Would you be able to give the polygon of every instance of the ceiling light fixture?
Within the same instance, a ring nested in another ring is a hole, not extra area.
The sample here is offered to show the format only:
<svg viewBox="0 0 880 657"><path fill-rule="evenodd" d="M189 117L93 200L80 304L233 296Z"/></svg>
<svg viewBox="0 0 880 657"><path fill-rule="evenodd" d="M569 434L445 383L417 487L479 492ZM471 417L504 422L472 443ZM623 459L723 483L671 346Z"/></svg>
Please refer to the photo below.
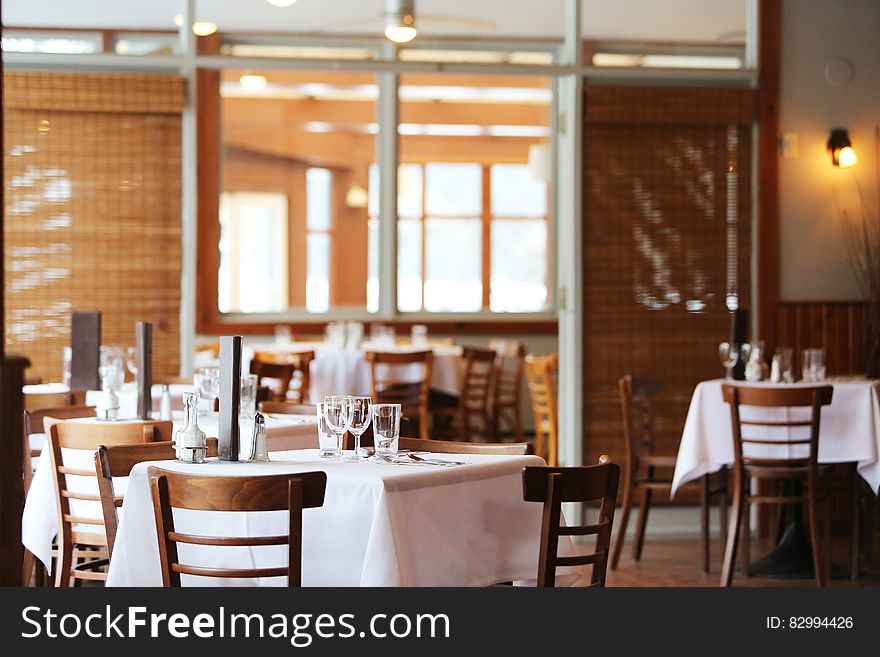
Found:
<svg viewBox="0 0 880 657"><path fill-rule="evenodd" d="M200 22L194 22L192 28L193 32L196 36L203 37L213 34L217 31L217 24L211 22L198 21Z"/></svg>
<svg viewBox="0 0 880 657"><path fill-rule="evenodd" d="M417 31L415 25L414 10L415 0L387 0L386 4L385 21L385 36L390 40L396 43L401 44L412 41L417 36Z"/></svg>
<svg viewBox="0 0 880 657"><path fill-rule="evenodd" d="M296 4L297 0L267 0L268 3L273 6L279 8L286 8L290 7L295 4Z"/></svg>
<svg viewBox="0 0 880 657"><path fill-rule="evenodd" d="M173 17L172 21L174 25L178 27L182 26L183 22L183 16L179 14L178 14Z"/></svg>

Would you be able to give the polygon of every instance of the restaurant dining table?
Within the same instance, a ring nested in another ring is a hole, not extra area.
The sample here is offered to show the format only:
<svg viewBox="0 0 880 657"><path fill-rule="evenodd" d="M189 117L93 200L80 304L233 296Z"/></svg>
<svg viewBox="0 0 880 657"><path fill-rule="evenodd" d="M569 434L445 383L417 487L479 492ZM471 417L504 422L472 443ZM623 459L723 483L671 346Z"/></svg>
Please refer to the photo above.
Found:
<svg viewBox="0 0 880 657"><path fill-rule="evenodd" d="M467 462L456 466L335 461L321 458L315 449L271 453L271 463L250 464L213 462L197 465L169 461L152 464L176 472L221 476L289 474L322 470L328 476L323 507L304 510L302 576L303 586L477 586L536 577L542 505L523 502L522 471L525 466L544 465L544 460L534 456L442 455L443 460ZM147 473L148 463L136 464L130 475L107 581L107 586L160 586L162 582L155 519ZM175 509L176 529L203 535L251 536L284 534L287 529L286 512L206 512ZM237 563L257 567L284 565L286 546L235 547L210 547L178 544L181 562L214 567L234 567ZM286 585L285 577L244 580L184 576L183 585L229 586Z"/></svg>
<svg viewBox="0 0 880 657"><path fill-rule="evenodd" d="M431 389L454 396L459 394L463 370L462 347L452 345L430 344L426 346L402 345L390 345L365 341L358 349L348 349L323 342L259 343L245 343L242 352L242 372L248 372L250 363L256 351L281 356L288 353L315 351L315 357L310 366L310 400L318 401L329 395L343 394L365 396L371 395L371 381L370 366L365 357L367 351L413 352L431 349L434 354ZM417 380L421 373L420 365L396 366L395 378L402 381Z"/></svg>
<svg viewBox="0 0 880 657"><path fill-rule="evenodd" d="M137 415L137 386L135 382L126 382L116 393L120 403L119 413L120 417L133 417ZM32 394L68 392L70 388L62 383L43 383L23 386L22 390L24 394ZM182 397L184 392L195 392L194 384L169 384L169 390L172 402L172 409L179 410L183 409ZM160 407L162 388L161 384L153 384L151 391L153 411L158 411ZM87 390L85 401L86 405L95 406L101 398L102 392L98 390Z"/></svg>
<svg viewBox="0 0 880 657"><path fill-rule="evenodd" d="M53 541L58 531L59 523L56 496L56 481L53 474L45 434L31 434L31 447L44 450L35 462L35 472L27 494L22 519L22 544L51 570L51 553ZM316 418L312 416L273 414L265 418L268 445L270 450L288 450L318 447ZM63 449L63 455L66 465L76 469L94 469L95 452L90 450ZM76 516L90 518L103 518L100 503L91 501L71 500L71 508ZM253 421L242 417L240 422L241 442L240 457L245 459L250 450ZM68 487L79 492L98 494L97 481L81 477L68 477ZM199 425L208 437L217 437L219 413L199 416ZM124 495L127 485L127 477L116 477L113 483L118 494ZM183 411L173 411L173 421L175 431L183 425ZM98 422L97 418L77 418L66 422ZM99 527L81 527L85 531L104 531ZM116 422L135 422L138 420L119 420ZM41 458L44 451L48 457Z"/></svg>
<svg viewBox="0 0 880 657"><path fill-rule="evenodd" d="M828 384L834 388L832 403L822 409L817 458L819 463L855 463L859 474L876 495L880 490L880 381L854 377L830 378L820 384L805 383L777 384L766 382L755 383L718 379L699 383L693 394L683 432L673 475L671 497L685 483L734 464L733 437L729 405L722 399L722 383L753 386L785 386L796 387ZM787 511L787 525L780 541L769 556L749 567L753 574L786 577L813 577L809 543L803 529L800 505L790 505ZM743 419L757 420L808 419L810 408L757 408L744 406L741 410ZM785 446L760 445L761 456L793 458L798 456L797 450L807 448L803 445ZM778 427L766 427L764 438L772 438L774 430L782 438L795 429Z"/></svg>

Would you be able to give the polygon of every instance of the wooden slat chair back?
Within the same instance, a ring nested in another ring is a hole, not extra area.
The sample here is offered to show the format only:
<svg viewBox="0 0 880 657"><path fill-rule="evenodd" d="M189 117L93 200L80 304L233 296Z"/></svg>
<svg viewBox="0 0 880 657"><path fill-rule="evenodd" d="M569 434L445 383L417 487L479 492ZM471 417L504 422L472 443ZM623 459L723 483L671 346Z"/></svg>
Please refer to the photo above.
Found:
<svg viewBox="0 0 880 657"><path fill-rule="evenodd" d="M260 387L266 385L265 380L268 379L277 381L277 385L268 385L272 390L274 400L283 401L286 399L287 391L294 374L295 369L292 364L261 361L256 357L250 361L250 373L257 376L257 386Z"/></svg>
<svg viewBox="0 0 880 657"><path fill-rule="evenodd" d="M253 360L266 364L288 365L292 367L291 374L286 386L282 386L283 397L275 397L279 401L289 401L302 404L310 403L310 372L311 364L315 357L315 351L277 353L269 352L255 352Z"/></svg>
<svg viewBox="0 0 880 657"><path fill-rule="evenodd" d="M201 476L166 471L153 465L148 468L156 521L164 587L181 587L181 575L227 578L250 578L287 576L289 587L301 587L302 535L302 509L319 507L323 505L327 474L321 471L269 476ZM203 536L177 531L172 512L173 508L203 511L289 511L288 533L276 536L238 537ZM287 566L258 568L212 568L180 563L177 546L178 542L206 546L251 546L288 545Z"/></svg>
<svg viewBox="0 0 880 657"><path fill-rule="evenodd" d="M666 496L672 489L672 472L676 463L676 456L655 454L655 431L654 396L660 388L658 384L634 378L630 375L624 375L618 381L622 413L626 467L624 478L622 506L610 564L612 570L617 568L622 550L631 511L635 498L639 496L639 511L632 548L633 560L639 562L642 551L648 514L654 493ZM722 538L726 530L727 508L727 471L723 468L714 478L707 474L690 484L700 487L700 516L702 571L708 574L710 567L710 518L709 507L711 498L717 497L719 501L719 521Z"/></svg>
<svg viewBox="0 0 880 657"><path fill-rule="evenodd" d="M25 429L23 449L23 470L26 493L32 480L34 467L33 459L40 457L44 444L40 444L40 436L45 440L45 434L44 419L48 417L60 420L78 418L95 417L96 413L95 407L79 405L63 405L65 406L28 410L24 411L24 425Z"/></svg>
<svg viewBox="0 0 880 657"><path fill-rule="evenodd" d="M829 385L802 387L766 387L725 384L721 385L723 398L730 408L734 453L733 478L733 504L721 580L721 586L730 586L740 533L740 525L748 520L750 504L807 504L816 583L824 587L828 575L824 552L820 535L820 500L829 501L828 490L824 490L818 460L818 446L822 407L832 404L833 387ZM789 483L792 487L769 494L752 493L752 480ZM744 407L785 410L772 419L756 419L753 412L742 413ZM744 570L748 575L748 527L744 534ZM826 526L826 538L830 537L830 528ZM806 491L794 482L806 485ZM807 410L801 412L791 412L798 408ZM829 519L826 508L826 524Z"/></svg>
<svg viewBox="0 0 880 657"><path fill-rule="evenodd" d="M556 582L556 571L558 567L592 565L591 586L603 587L605 583L614 514L616 503L620 471L616 464L608 462L607 457L602 457L599 465L571 467L526 467L523 471L523 495L525 501L544 503L543 512L537 582L538 587L554 587ZM568 502L588 503L600 502L597 523L589 525L562 525L562 504ZM596 541L591 553L573 556L558 556L559 536L587 536L596 535Z"/></svg>
<svg viewBox="0 0 880 657"><path fill-rule="evenodd" d="M512 434L517 441L523 441L523 433L521 409L521 394L524 372L525 346L521 341L496 339L489 342L489 348L496 352L496 365L491 410L492 434L497 440L503 432Z"/></svg>
<svg viewBox="0 0 880 657"><path fill-rule="evenodd" d="M141 444L103 445L99 448L95 456L95 462L107 541L108 558L112 558L112 554L119 521L117 509L122 506L125 497L117 494L114 488L114 478L128 477L133 467L142 462L169 460L177 459L173 440ZM208 457L217 457L218 439L212 437L208 439Z"/></svg>
<svg viewBox="0 0 880 657"><path fill-rule="evenodd" d="M414 438L400 437L398 449L416 452L422 452L455 454L512 455L525 455L529 453L531 447L529 443L481 443L438 440L425 440Z"/></svg>
<svg viewBox="0 0 880 657"><path fill-rule="evenodd" d="M430 384L432 379L434 355L431 350L410 352L386 352L374 351L366 352L365 357L370 366L371 380L371 396L374 403L392 403L401 404L401 415L410 423L409 430L417 433L424 441L430 438L429 404ZM417 377L400 378L399 372L402 367L418 372Z"/></svg>
<svg viewBox="0 0 880 657"><path fill-rule="evenodd" d="M465 346L462 351L463 369L459 394L455 407L436 407L431 410L435 420L434 437L456 438L465 441L472 441L476 438L489 438L492 430L490 415L492 387L495 376L496 353L492 350Z"/></svg>
<svg viewBox="0 0 880 657"><path fill-rule="evenodd" d="M110 446L148 443L171 439L173 430L171 421L154 421L110 423L65 421L53 422L54 418L46 418L49 440L56 479L56 500L59 524L58 543L58 560L56 572L56 586L67 587L72 579L105 580L107 574L94 569L108 565L106 559L97 559L80 564L73 565L74 550L87 546L95 549L96 553L103 556L107 543L103 522L103 512L98 509L101 499L97 484L97 472L90 458L90 468L69 466L65 462L63 450L97 451L102 445ZM86 509L94 504L97 514L93 515L86 514ZM79 507L73 510L71 502Z"/></svg>
<svg viewBox="0 0 880 657"><path fill-rule="evenodd" d="M557 392L558 372L558 354L552 354L541 356L529 354L524 361L534 419L535 429L535 453L545 459L550 466L556 466L558 457L558 396Z"/></svg>
<svg viewBox="0 0 880 657"><path fill-rule="evenodd" d="M65 406L80 406L85 405L86 393L85 389L73 389L68 391L41 393L24 393L24 406L25 410L36 410L46 408L53 408Z"/></svg>
<svg viewBox="0 0 880 657"><path fill-rule="evenodd" d="M292 402L264 401L259 403L258 407L261 412L273 414L306 415L315 416L317 412L317 405L301 404Z"/></svg>

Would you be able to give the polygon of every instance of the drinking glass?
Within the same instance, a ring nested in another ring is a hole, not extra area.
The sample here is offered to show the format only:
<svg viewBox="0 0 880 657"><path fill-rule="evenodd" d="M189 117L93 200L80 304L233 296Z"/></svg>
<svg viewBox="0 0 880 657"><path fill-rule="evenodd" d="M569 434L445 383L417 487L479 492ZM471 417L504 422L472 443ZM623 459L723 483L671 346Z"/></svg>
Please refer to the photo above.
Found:
<svg viewBox="0 0 880 657"><path fill-rule="evenodd" d="M137 349L134 347L128 347L126 351L126 359L125 363L127 368L136 379L138 374L137 359Z"/></svg>
<svg viewBox="0 0 880 657"><path fill-rule="evenodd" d="M114 369L113 384L113 388L114 392L118 392L124 383L125 373L125 351L122 347L114 346L102 346L100 348L100 366L105 366Z"/></svg>
<svg viewBox="0 0 880 657"><path fill-rule="evenodd" d="M218 367L204 367L198 369L194 377L194 383L201 399L209 400L207 413L212 414L214 407L214 399L219 396L219 379L220 373Z"/></svg>
<svg viewBox="0 0 880 657"><path fill-rule="evenodd" d="M780 347L776 349L775 355L779 357L779 372L781 382L789 383L793 382L793 366L792 349L789 347Z"/></svg>
<svg viewBox="0 0 880 657"><path fill-rule="evenodd" d="M342 444L343 438L348 428L348 404L344 396L325 396L322 409L323 414L327 429L336 438L336 449L338 454L342 455Z"/></svg>
<svg viewBox="0 0 880 657"><path fill-rule="evenodd" d="M321 458L329 458L337 460L341 458L341 444L334 432L330 430L325 418L324 403L322 402L316 405L317 409L317 426L320 454Z"/></svg>
<svg viewBox="0 0 880 657"><path fill-rule="evenodd" d="M820 348L807 350L810 352L809 357L809 364L810 382L820 382L824 381L826 376L825 355L825 350Z"/></svg>
<svg viewBox="0 0 880 657"><path fill-rule="evenodd" d="M360 440L362 435L367 429L371 420L371 413L372 403L370 397L356 396L347 396L345 399L348 409L347 415L348 419L348 429L355 439L353 460L357 460L361 457L360 450Z"/></svg>
<svg viewBox="0 0 880 657"><path fill-rule="evenodd" d="M240 415L253 419L256 412L256 394L258 377L253 374L242 374L240 382Z"/></svg>
<svg viewBox="0 0 880 657"><path fill-rule="evenodd" d="M732 378L732 370L736 365L739 359L739 349L737 345L726 342L722 342L719 346L719 356L722 364L726 371L726 378Z"/></svg>
<svg viewBox="0 0 880 657"><path fill-rule="evenodd" d="M373 428L376 453L377 457L395 457L398 451L401 404L375 404L373 408Z"/></svg>
<svg viewBox="0 0 880 657"><path fill-rule="evenodd" d="M411 328L411 339L412 345L422 347L427 345L427 338L428 330L426 325L422 324L414 324Z"/></svg>
<svg viewBox="0 0 880 657"><path fill-rule="evenodd" d="M281 345L288 345L293 342L291 328L287 325L276 325L274 328L275 343Z"/></svg>

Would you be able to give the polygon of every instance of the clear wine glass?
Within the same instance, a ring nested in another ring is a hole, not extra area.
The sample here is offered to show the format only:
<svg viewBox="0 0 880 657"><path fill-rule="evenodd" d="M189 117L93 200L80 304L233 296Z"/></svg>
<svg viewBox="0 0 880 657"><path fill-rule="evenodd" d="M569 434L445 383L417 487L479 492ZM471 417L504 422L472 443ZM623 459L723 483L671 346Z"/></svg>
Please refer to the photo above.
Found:
<svg viewBox="0 0 880 657"><path fill-rule="evenodd" d="M727 342L722 342L719 346L719 355L721 362L725 369L726 373L726 378L732 378L732 370L737 364L740 355L738 346Z"/></svg>
<svg viewBox="0 0 880 657"><path fill-rule="evenodd" d="M345 399L348 409L347 413L348 421L347 427L349 431L355 437L354 456L353 460L357 460L361 457L360 452L360 443L361 437L370 425L372 405L371 398L362 396L347 396Z"/></svg>
<svg viewBox="0 0 880 657"><path fill-rule="evenodd" d="M328 430L336 436L337 446L337 451L341 456L342 452L342 447L343 437L348 429L348 411L349 407L345 396L334 395L324 397L323 409L324 419Z"/></svg>
<svg viewBox="0 0 880 657"><path fill-rule="evenodd" d="M214 399L219 396L219 368L213 367L204 367L198 369L194 377L194 384L199 393L200 398L208 400L208 405L207 414L212 414L214 407Z"/></svg>

